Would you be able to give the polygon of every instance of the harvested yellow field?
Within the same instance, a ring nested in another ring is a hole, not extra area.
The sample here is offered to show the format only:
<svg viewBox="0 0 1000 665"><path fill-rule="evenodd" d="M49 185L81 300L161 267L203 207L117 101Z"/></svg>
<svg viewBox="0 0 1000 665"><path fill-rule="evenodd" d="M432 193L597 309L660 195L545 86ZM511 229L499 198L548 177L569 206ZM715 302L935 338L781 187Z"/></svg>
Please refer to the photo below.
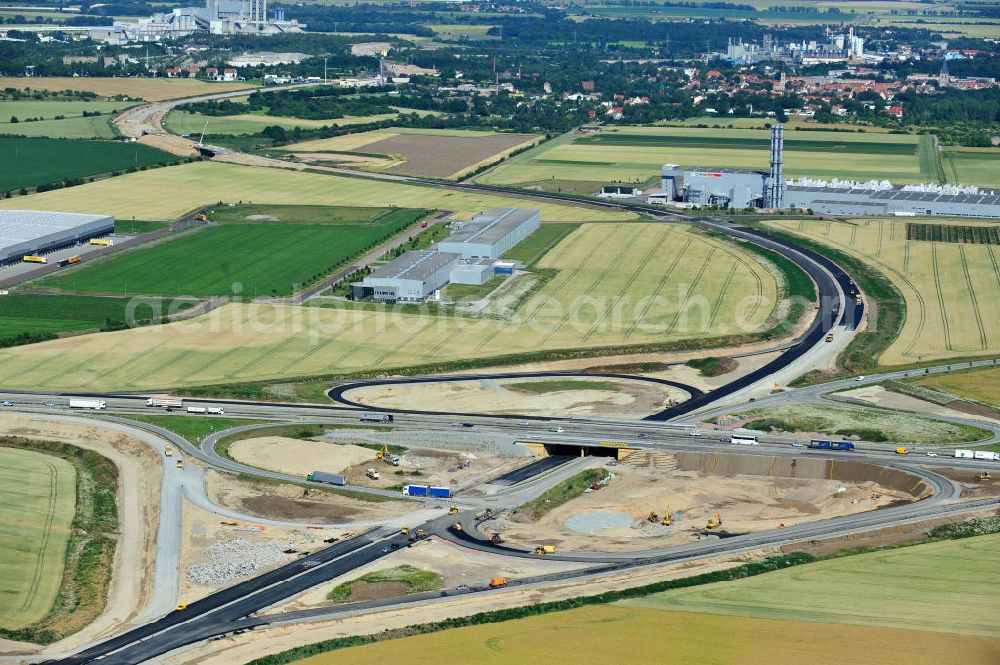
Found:
<svg viewBox="0 0 1000 665"><path fill-rule="evenodd" d="M538 207L543 221L610 221L635 219L632 213L609 212L577 206L528 201L522 198L450 190L272 168L208 162L191 164L137 173L70 188L3 200L0 207L75 212L107 213L119 219L167 220L176 218L200 206L222 201L235 203L396 207L424 208L455 211L458 217L468 217L493 207Z"/></svg>
<svg viewBox="0 0 1000 665"><path fill-rule="evenodd" d="M478 665L520 665L524 663L544 663L548 665L621 665L799 665L803 663L837 663L843 665L996 665L1000 640L984 637L963 637L906 630L853 626L830 627L798 621L779 621L609 606L593 606L518 620L455 629L334 651L298 661L302 665L380 665L384 663L474 663Z"/></svg>
<svg viewBox="0 0 1000 665"><path fill-rule="evenodd" d="M328 308L262 304L230 304L190 320L166 325L63 339L0 351L0 381L9 387L46 387L50 389L132 389L236 382L397 368L440 362L553 350L659 343L756 331L764 327L776 304L778 283L768 268L736 247L698 234L687 227L655 223L585 224L561 241L541 262L558 273L514 312L510 319L464 317L414 312L414 308Z"/></svg>
<svg viewBox="0 0 1000 665"><path fill-rule="evenodd" d="M0 77L0 88L9 88L58 91L69 90L91 92L104 96L116 96L121 95L149 101L158 101L212 93L255 88L253 84L242 82L207 82L189 79L143 78L97 78L75 77Z"/></svg>
<svg viewBox="0 0 1000 665"><path fill-rule="evenodd" d="M996 354L1000 349L1000 308L996 305L1000 294L1000 248L991 245L955 243L907 239L907 221L895 219L861 219L848 222L815 221L767 222L770 226L806 237L850 254L869 263L886 276L905 297L906 317L900 334L878 360L882 365L895 365L949 358ZM934 220L933 225L992 226L996 224L962 219L957 221Z"/></svg>
<svg viewBox="0 0 1000 665"><path fill-rule="evenodd" d="M231 445L228 452L233 459L248 465L290 475L302 477L319 468L327 472L338 473L349 467L365 462L375 460L375 451L356 445L319 442L276 436L240 440Z"/></svg>

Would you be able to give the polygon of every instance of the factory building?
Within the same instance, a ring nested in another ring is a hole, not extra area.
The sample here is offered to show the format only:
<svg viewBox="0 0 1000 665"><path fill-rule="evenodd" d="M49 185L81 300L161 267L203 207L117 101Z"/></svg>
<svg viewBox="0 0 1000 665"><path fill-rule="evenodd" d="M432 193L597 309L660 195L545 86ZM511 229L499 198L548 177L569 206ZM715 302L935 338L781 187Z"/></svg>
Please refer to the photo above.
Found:
<svg viewBox="0 0 1000 665"><path fill-rule="evenodd" d="M709 206L727 208L808 209L818 213L844 215L940 215L1000 218L1000 194L971 186L930 184L894 186L888 181L860 183L845 181L802 180L798 182L785 180L783 173L783 127L777 122L771 129L770 171L698 167L686 169L674 164L664 164L661 173L661 193L649 197L648 201L668 205Z"/></svg>
<svg viewBox="0 0 1000 665"><path fill-rule="evenodd" d="M26 255L40 255L84 242L92 238L114 233L114 220L112 216L28 210L0 210L0 265L21 262Z"/></svg>
<svg viewBox="0 0 1000 665"><path fill-rule="evenodd" d="M846 215L909 215L932 216L939 215L1000 218L1000 195L992 191L984 192L974 188L964 188L965 192L949 193L947 187L916 186L876 189L841 187L824 187L789 185L786 189L786 204L795 208L807 208L818 213Z"/></svg>
<svg viewBox="0 0 1000 665"><path fill-rule="evenodd" d="M455 267L451 272L449 279L449 283L471 285L483 285L494 273L494 267L492 262L488 260L481 260L477 261L464 261Z"/></svg>
<svg viewBox="0 0 1000 665"><path fill-rule="evenodd" d="M376 302L421 302L448 283L452 271L459 263L461 257L455 253L427 249L407 252L374 271L360 282L351 284L351 294L353 300L372 300Z"/></svg>
<svg viewBox="0 0 1000 665"><path fill-rule="evenodd" d="M700 167L684 169L672 163L662 166L661 177L661 186L665 197L701 206L712 206L734 208L763 207L764 186L768 172L728 168Z"/></svg>
<svg viewBox="0 0 1000 665"><path fill-rule="evenodd" d="M440 251L458 254L464 259L496 259L537 230L540 224L540 211L536 209L512 208L497 208L484 212L465 223L447 239L437 244Z"/></svg>

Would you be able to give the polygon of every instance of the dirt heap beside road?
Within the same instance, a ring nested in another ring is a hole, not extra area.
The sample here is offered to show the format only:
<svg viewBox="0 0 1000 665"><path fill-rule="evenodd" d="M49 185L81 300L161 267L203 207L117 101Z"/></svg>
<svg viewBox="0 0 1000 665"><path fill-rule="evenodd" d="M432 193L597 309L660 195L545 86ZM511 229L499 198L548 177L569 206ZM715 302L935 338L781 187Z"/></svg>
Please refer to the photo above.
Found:
<svg viewBox="0 0 1000 665"><path fill-rule="evenodd" d="M205 473L206 492L211 501L236 511L244 512L264 518L307 523L341 523L385 519L406 513L416 507L412 501L386 499L369 501L344 495L320 485L313 487L262 480L241 479L207 469Z"/></svg>
<svg viewBox="0 0 1000 665"><path fill-rule="evenodd" d="M303 440L277 436L242 439L229 447L229 455L239 462L260 468L304 478L312 471L323 471L333 473L339 473L349 467L365 462L372 462L375 458L375 451L361 446Z"/></svg>

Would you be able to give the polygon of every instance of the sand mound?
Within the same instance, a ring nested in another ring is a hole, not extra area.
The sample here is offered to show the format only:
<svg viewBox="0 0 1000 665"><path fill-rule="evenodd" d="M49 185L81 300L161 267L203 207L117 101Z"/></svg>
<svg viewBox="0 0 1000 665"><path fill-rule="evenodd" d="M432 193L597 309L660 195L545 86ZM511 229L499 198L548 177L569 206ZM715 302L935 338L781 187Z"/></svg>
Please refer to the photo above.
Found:
<svg viewBox="0 0 1000 665"><path fill-rule="evenodd" d="M242 463L290 475L305 476L312 471L322 471L338 473L349 467L374 459L375 451L357 445L307 441L283 437L260 437L238 441L229 448L229 453L232 458Z"/></svg>

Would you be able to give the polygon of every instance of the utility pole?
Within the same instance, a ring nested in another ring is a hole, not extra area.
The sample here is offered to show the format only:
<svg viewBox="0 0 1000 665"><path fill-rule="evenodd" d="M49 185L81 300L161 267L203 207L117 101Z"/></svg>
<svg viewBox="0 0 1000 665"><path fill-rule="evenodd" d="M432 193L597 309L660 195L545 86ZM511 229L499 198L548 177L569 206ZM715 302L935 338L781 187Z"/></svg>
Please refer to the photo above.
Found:
<svg viewBox="0 0 1000 665"><path fill-rule="evenodd" d="M323 80L324 78L324 84L328 83L327 70L327 59L328 58L324 57L324 75Z"/></svg>

